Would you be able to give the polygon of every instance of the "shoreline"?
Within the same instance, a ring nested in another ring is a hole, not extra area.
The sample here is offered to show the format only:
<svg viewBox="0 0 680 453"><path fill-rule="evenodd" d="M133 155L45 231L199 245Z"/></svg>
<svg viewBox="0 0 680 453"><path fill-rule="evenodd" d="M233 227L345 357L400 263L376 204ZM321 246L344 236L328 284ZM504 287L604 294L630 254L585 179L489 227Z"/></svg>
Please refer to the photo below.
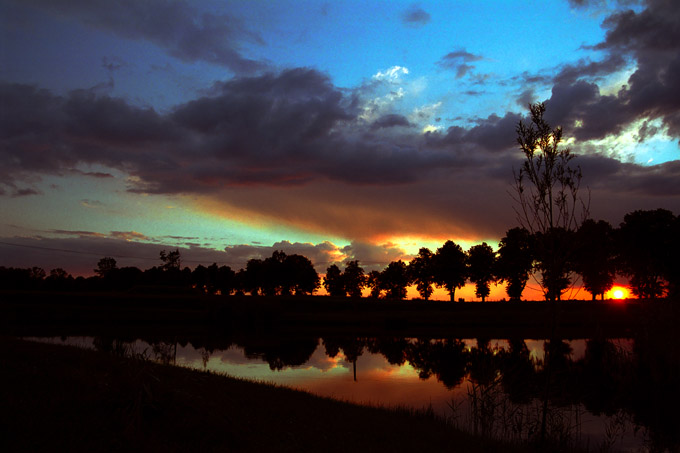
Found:
<svg viewBox="0 0 680 453"><path fill-rule="evenodd" d="M0 292L0 332L18 336L32 335L48 330L58 336L62 330L70 334L152 329L170 332L196 331L237 332L266 332L274 334L325 334L365 336L395 335L412 337L453 335L464 337L480 335L497 338L581 338L597 336L627 338L651 319L678 318L675 300L646 301L634 300L618 302L567 301L552 303L542 301L468 303L409 300L345 299L320 296L302 297L223 296L116 293L66 293Z"/></svg>
<svg viewBox="0 0 680 453"><path fill-rule="evenodd" d="M5 351L0 360L4 374L0 394L4 402L0 424L5 432L0 441L4 451L68 450L73 451L317 451L344 451L351 449L366 451L409 451L416 448L437 451L503 452L526 451L527 445L521 447L472 436L448 425L441 419L428 412L361 406L313 395L302 391L130 358L122 358L72 347L32 342L3 337L0 341Z"/></svg>

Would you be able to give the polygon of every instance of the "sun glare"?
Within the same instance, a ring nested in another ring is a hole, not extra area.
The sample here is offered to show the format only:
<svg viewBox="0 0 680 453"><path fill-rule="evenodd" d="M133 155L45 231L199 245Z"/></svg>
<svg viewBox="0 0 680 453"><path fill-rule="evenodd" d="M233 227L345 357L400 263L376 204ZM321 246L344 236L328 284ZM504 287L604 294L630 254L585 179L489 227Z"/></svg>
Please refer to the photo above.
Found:
<svg viewBox="0 0 680 453"><path fill-rule="evenodd" d="M624 287L618 286L614 286L607 294L608 298L617 300L621 300L627 298L628 296L628 289Z"/></svg>

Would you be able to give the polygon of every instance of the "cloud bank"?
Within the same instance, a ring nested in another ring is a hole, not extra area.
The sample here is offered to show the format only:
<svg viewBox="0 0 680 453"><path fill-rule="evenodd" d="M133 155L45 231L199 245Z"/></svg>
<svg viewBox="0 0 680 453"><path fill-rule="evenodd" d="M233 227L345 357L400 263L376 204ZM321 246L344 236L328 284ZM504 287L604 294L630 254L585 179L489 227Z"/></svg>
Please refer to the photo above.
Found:
<svg viewBox="0 0 680 453"><path fill-rule="evenodd" d="M207 61L230 68L237 76L216 84L207 92L164 113L92 90L76 90L62 96L32 85L0 83L0 196L39 196L41 176L79 174L104 179L107 172L82 172L82 165L114 169L129 175L127 191L137 194L175 194L196 197L196 204L224 217L238 213L265 217L272 221L361 243L384 243L397 236L482 240L499 237L516 222L510 195L513 169L519 167L521 156L515 144L515 128L525 113L508 112L451 124L436 130L423 128L431 116L398 108L400 78L409 71L397 65L355 88L340 88L320 70L302 67L268 71L259 63L246 59L236 50L244 40L259 44L259 37L232 18L197 14L188 3L177 2L164 10L165 18L151 14L155 2L48 2L34 0L31 4L127 38L149 40L180 59ZM550 96L546 100L548 121L563 126L585 175L583 185L592 188L593 215L618 223L626 212L649 206L680 211L679 161L648 167L620 161L592 145L640 123L639 138L655 134L659 128L675 139L680 139L680 10L667 0L649 0L644 10L618 12L605 19L606 38L594 48L602 52L602 60L585 60L553 69L553 74L525 75L527 86L550 83ZM445 55L439 63L463 77L482 57L460 49ZM601 89L602 80L634 64L635 68L624 86L611 92ZM424 24L431 18L417 7L403 18L408 23ZM159 22L166 19L178 24L172 33ZM307 250L324 263L323 250ZM131 23L126 21L130 10L139 10Z"/></svg>

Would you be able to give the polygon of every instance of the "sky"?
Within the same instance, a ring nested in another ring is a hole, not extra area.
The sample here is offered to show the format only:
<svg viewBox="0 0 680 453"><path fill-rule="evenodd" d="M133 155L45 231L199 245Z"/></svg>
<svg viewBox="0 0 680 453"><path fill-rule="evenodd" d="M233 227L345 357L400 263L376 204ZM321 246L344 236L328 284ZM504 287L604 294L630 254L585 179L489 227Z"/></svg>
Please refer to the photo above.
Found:
<svg viewBox="0 0 680 453"><path fill-rule="evenodd" d="M411 2L389 1L323 1L0 0L0 266L63 268L76 275L88 275L102 256L114 256L120 265L148 268L159 263L159 250L179 247L186 265L220 263L239 270L249 258L268 257L275 250L307 255L322 274L330 264L358 258L366 270L381 269L392 260L411 258L422 246L434 250L450 238L465 248L485 241L495 247L508 229L518 225L513 198L513 170L520 167L522 156L516 142L516 125L527 116L529 103L545 102L547 121L564 129L564 139L583 171L582 194L590 197L590 216L617 225L633 210L664 208L680 214L680 7L675 0L453 1Z"/></svg>

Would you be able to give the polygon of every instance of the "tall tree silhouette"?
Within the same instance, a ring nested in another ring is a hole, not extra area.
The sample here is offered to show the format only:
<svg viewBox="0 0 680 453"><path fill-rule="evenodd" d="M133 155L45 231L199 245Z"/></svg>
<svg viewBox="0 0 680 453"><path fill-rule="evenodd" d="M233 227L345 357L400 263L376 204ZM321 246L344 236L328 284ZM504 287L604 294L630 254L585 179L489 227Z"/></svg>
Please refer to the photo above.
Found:
<svg viewBox="0 0 680 453"><path fill-rule="evenodd" d="M531 243L531 235L526 229L517 227L507 231L505 236L500 240L499 247L496 274L501 281L507 281L506 292L510 300L519 301L529 278L533 267L533 251Z"/></svg>
<svg viewBox="0 0 680 453"><path fill-rule="evenodd" d="M347 261L343 275L343 279L346 291L350 297L359 298L362 296L362 291L366 284L366 276L364 273L364 269L360 266L358 260Z"/></svg>
<svg viewBox="0 0 680 453"><path fill-rule="evenodd" d="M421 248L417 256L412 259L408 265L408 269L411 281L416 284L417 289L422 298L428 301L433 292L434 276L433 260L434 254L427 248Z"/></svg>
<svg viewBox="0 0 680 453"><path fill-rule="evenodd" d="M380 275L381 288L385 289L387 298L396 299L402 299L406 298L407 288L410 283L410 281L406 265L402 260L390 262Z"/></svg>
<svg viewBox="0 0 680 453"><path fill-rule="evenodd" d="M464 286L467 278L466 255L460 246L449 240L442 247L438 248L433 260L434 278L437 285L445 288L449 292L451 301L455 301L455 290Z"/></svg>
<svg viewBox="0 0 680 453"><path fill-rule="evenodd" d="M375 298L379 298L382 290L381 273L375 269L367 274L366 285L370 290L370 297Z"/></svg>
<svg viewBox="0 0 680 453"><path fill-rule="evenodd" d="M113 270L117 268L117 263L115 259L111 257L102 257L97 264L97 268L93 270L98 276L104 278Z"/></svg>
<svg viewBox="0 0 680 453"><path fill-rule="evenodd" d="M214 263L206 269L208 269L209 286L213 294L219 293L222 295L229 295L236 287L236 282L235 273L229 266L223 265L218 268L216 263Z"/></svg>
<svg viewBox="0 0 680 453"><path fill-rule="evenodd" d="M598 295L604 300L604 293L612 288L616 272L615 257L614 230L608 222L601 220L597 222L589 218L582 224L577 233L574 265L575 271L582 276L584 288L591 293L594 301Z"/></svg>
<svg viewBox="0 0 680 453"><path fill-rule="evenodd" d="M678 260L678 256L671 256L675 244L676 249L678 238L673 236L675 217L672 212L664 209L645 211L639 210L625 215L619 229L619 236L618 245L620 265L622 273L630 278L633 293L642 298L654 298L662 296L665 290L667 282L665 278L671 261Z"/></svg>
<svg viewBox="0 0 680 453"><path fill-rule="evenodd" d="M312 263L307 257L298 254L286 255L283 264L283 273L284 279L282 285L282 293L287 294L294 293L295 295L312 294L320 285L320 279Z"/></svg>
<svg viewBox="0 0 680 453"><path fill-rule="evenodd" d="M540 243L536 256L538 269L541 273L541 283L546 299L553 300L558 299L570 281L568 264L572 245L564 241L570 232L576 231L578 227L588 216L588 205L579 195L580 184L582 175L580 167L572 164L573 156L568 148L559 148L562 138L562 129L558 127L553 129L544 119L545 107L543 103L529 105L531 123L520 121L517 127L517 141L525 158L520 170L514 173L517 205L516 212L520 225L537 236Z"/></svg>
<svg viewBox="0 0 680 453"><path fill-rule="evenodd" d="M665 268L666 279L668 282L668 296L676 298L676 300L680 299L680 215L677 215L671 229L671 243L669 249L668 259Z"/></svg>
<svg viewBox="0 0 680 453"><path fill-rule="evenodd" d="M210 294L214 293L214 290L212 290L209 279L208 274L208 268L202 265L198 265L192 272L190 281L193 287L202 292L206 292Z"/></svg>
<svg viewBox="0 0 680 453"><path fill-rule="evenodd" d="M284 274L284 261L287 255L282 251L277 250L272 253L272 256L263 260L261 278L261 284L265 295L269 296L273 296L281 293L283 284Z"/></svg>
<svg viewBox="0 0 680 453"><path fill-rule="evenodd" d="M175 270L179 271L181 268L181 255L179 249L175 249L177 250L167 252L163 249L160 253L160 259L162 262L162 268L167 271L171 271Z"/></svg>
<svg viewBox="0 0 680 453"><path fill-rule="evenodd" d="M554 301L559 300L572 281L572 274L574 263L574 240L575 232L561 227L555 227L546 232L536 232L533 236L535 267L541 274L541 284L546 300Z"/></svg>
<svg viewBox="0 0 680 453"><path fill-rule="evenodd" d="M492 248L484 242L484 243L477 245L471 247L468 253L468 275L471 282L475 283L476 287L476 295L481 298L483 303L490 293L490 283L496 279L494 274L496 259L496 254Z"/></svg>
<svg viewBox="0 0 680 453"><path fill-rule="evenodd" d="M246 266L241 283L244 291L248 292L252 295L259 295L264 294L264 282L266 277L265 272L265 266L263 260L254 258L247 261Z"/></svg>
<svg viewBox="0 0 680 453"><path fill-rule="evenodd" d="M327 268L326 273L323 284L328 294L332 296L343 297L347 295L343 278L342 272L336 264L333 264Z"/></svg>

